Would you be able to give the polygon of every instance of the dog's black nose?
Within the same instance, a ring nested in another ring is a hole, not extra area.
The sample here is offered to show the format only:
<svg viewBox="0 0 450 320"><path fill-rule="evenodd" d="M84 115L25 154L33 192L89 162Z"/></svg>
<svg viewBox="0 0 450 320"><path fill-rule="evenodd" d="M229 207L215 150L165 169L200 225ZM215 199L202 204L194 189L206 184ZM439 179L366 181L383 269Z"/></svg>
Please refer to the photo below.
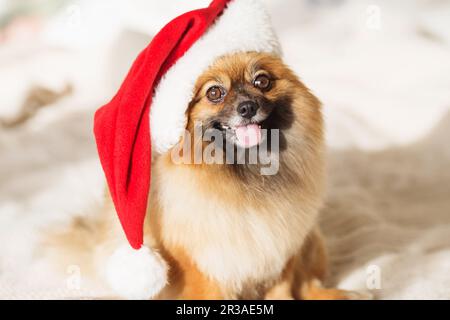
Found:
<svg viewBox="0 0 450 320"><path fill-rule="evenodd" d="M242 117L250 119L251 118L256 115L257 111L259 107L256 102L250 101L245 101L241 103L240 103L238 107L237 106L237 111Z"/></svg>

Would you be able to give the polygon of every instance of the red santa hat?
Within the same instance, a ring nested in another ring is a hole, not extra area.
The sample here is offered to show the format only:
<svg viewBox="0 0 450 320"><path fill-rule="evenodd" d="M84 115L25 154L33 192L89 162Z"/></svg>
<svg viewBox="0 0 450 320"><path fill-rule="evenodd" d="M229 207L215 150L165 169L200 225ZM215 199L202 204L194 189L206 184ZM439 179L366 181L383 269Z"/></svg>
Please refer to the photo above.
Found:
<svg viewBox="0 0 450 320"><path fill-rule="evenodd" d="M193 96L193 90L196 79L219 57L230 53L252 51L279 54L279 46L268 15L260 0L214 0L209 7L188 12L174 19L163 28L140 54L135 61L118 92L111 101L95 113L94 130L100 159L117 213L129 244L118 249L109 259L106 274L109 283L120 295L130 298L153 298L165 286L167 279L167 266L157 252L143 245L143 227L150 187L152 146L153 152L164 153L178 143L186 127L186 109Z"/></svg>

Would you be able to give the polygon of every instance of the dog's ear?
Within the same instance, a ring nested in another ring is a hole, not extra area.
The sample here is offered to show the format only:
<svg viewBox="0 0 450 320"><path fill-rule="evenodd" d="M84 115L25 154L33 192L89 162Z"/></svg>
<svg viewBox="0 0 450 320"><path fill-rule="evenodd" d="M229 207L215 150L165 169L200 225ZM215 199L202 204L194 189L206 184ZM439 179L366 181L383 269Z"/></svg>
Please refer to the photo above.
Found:
<svg viewBox="0 0 450 320"><path fill-rule="evenodd" d="M187 108L185 112L186 117L187 117L189 123L189 121L190 115L192 111L192 110L196 104L198 104L201 99L198 95L198 92L197 92L189 103Z"/></svg>

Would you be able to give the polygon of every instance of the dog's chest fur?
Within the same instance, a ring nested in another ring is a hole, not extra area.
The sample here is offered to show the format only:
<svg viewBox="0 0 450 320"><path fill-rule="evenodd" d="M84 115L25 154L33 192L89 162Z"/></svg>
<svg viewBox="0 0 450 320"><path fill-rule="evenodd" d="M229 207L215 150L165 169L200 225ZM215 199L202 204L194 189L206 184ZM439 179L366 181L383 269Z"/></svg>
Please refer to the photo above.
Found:
<svg viewBox="0 0 450 320"><path fill-rule="evenodd" d="M306 202L292 192L288 192L283 196L273 196L269 185L266 192L262 192L259 198L260 202L257 206L241 202L238 196L234 201L224 201L220 194L199 189L198 181L187 172L175 171L164 175L159 184L160 202L162 208L161 223L161 236L164 243L171 246L183 248L201 271L216 280L229 292L239 293L248 285L262 285L279 277L289 259L299 251L306 236L314 224L317 210L315 201Z"/></svg>

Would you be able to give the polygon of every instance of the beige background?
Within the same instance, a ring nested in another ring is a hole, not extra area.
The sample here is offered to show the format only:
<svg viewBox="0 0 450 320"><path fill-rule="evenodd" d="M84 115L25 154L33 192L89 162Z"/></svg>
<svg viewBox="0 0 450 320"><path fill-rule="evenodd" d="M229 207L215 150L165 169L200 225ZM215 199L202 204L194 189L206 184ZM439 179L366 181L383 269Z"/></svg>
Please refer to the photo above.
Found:
<svg viewBox="0 0 450 320"><path fill-rule="evenodd" d="M333 267L329 282L350 289L364 289L379 271L381 289L372 291L378 299L412 299L450 298L450 109L450 1L327 1L267 0L282 43L286 60L324 103L329 149L329 189L322 221L329 244ZM113 95L132 59L164 22L194 5L194 1L97 1L62 1L60 11L53 11L42 5L47 1L28 1L48 9L2 29L0 39L0 120L11 121L18 115L31 89L39 85L57 92L70 84L72 93L42 108L27 121L11 127L0 126L0 298L56 298L102 297L109 294L108 290L82 277L81 288L76 287L77 270L68 265L67 274L57 275L37 244L42 228L58 223L64 224L77 214L90 214L99 203L103 182L91 133L93 111ZM19 1L0 0L0 16L8 14Z"/></svg>

